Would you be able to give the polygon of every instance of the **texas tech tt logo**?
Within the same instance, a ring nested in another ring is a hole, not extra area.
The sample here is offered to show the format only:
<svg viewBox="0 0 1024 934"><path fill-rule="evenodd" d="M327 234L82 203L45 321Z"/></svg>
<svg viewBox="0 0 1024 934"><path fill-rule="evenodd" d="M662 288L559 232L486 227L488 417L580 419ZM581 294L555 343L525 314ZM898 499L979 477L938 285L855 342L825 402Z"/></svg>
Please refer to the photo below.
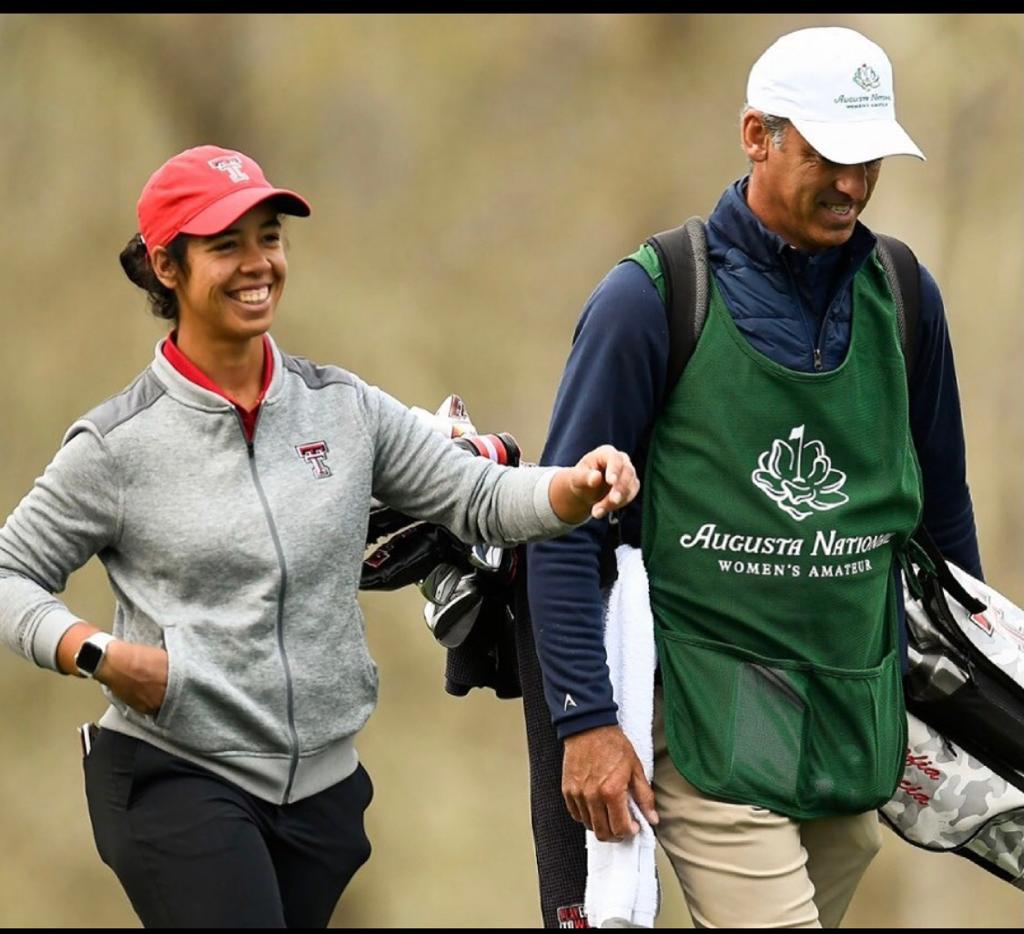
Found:
<svg viewBox="0 0 1024 934"><path fill-rule="evenodd" d="M249 181L250 177L244 172L241 158L238 156L222 156L208 161L208 164L215 169L227 173L231 181L236 183L244 181Z"/></svg>
<svg viewBox="0 0 1024 934"><path fill-rule="evenodd" d="M324 440L295 446L298 453L311 467L314 475L317 479L324 479L331 476L332 472L326 462L329 447Z"/></svg>

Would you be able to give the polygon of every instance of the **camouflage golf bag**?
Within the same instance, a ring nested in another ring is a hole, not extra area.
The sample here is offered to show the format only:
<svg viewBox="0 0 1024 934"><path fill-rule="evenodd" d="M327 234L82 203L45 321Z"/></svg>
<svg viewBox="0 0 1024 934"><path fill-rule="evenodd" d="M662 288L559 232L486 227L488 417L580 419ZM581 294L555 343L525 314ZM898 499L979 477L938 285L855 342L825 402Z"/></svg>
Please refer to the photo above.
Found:
<svg viewBox="0 0 1024 934"><path fill-rule="evenodd" d="M909 667L904 679L909 738L904 777L896 793L881 812L886 823L908 842L926 849L955 852L1020 888L1024 888L1024 647L1024 612L996 590L944 560L923 528L916 533L904 561L904 575Z"/></svg>
<svg viewBox="0 0 1024 934"><path fill-rule="evenodd" d="M927 850L951 852L971 860L983 868L1019 888L1024 888L1024 792L913 715L908 713L908 748L904 775L894 796L880 811L885 823L907 842Z"/></svg>

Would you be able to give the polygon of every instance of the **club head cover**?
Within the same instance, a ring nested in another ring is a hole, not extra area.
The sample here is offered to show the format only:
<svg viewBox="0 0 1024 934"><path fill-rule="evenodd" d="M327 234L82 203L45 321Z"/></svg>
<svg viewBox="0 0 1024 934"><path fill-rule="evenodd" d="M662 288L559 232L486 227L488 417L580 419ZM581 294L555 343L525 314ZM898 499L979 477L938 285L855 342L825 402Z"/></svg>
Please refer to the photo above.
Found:
<svg viewBox="0 0 1024 934"><path fill-rule="evenodd" d="M417 522L417 520L390 507L381 504L370 509L366 540L367 545L373 544L384 538L393 534Z"/></svg>
<svg viewBox="0 0 1024 934"><path fill-rule="evenodd" d="M478 456L482 456L503 465L512 466L519 466L521 453L519 446L511 434L503 432L496 434L468 434L455 438L453 443L465 449Z"/></svg>
<svg viewBox="0 0 1024 934"><path fill-rule="evenodd" d="M445 529L437 525L428 523L419 523L397 533L376 549L363 561L360 582L360 590L395 590L407 585L422 582L433 569L443 562L456 558L461 552L460 543Z"/></svg>

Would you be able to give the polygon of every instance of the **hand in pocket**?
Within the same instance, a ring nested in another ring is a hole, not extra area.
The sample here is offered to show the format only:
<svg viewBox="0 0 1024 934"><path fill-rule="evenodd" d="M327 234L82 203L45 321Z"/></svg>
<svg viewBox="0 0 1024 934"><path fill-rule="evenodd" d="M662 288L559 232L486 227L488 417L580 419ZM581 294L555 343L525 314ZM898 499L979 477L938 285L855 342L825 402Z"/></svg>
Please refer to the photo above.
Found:
<svg viewBox="0 0 1024 934"><path fill-rule="evenodd" d="M161 707L166 692L168 673L168 655L164 649L117 640L110 645L95 678L108 687L116 696L138 712L145 714L155 714Z"/></svg>

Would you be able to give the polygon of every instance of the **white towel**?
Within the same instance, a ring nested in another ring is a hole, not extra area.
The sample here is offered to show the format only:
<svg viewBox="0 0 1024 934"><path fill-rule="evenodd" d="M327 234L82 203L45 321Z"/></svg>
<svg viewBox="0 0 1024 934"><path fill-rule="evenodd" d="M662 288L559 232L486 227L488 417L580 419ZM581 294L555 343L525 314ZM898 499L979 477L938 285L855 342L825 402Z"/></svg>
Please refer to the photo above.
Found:
<svg viewBox="0 0 1024 934"><path fill-rule="evenodd" d="M620 725L633 746L650 782L653 772L653 687L655 664L653 620L650 608L648 582L640 550L623 544L616 549L618 577L608 597L605 610L605 644L609 669ZM588 872L585 899L585 910L591 927L653 927L660 901L655 855L656 843L652 827L631 798L630 811L640 826L639 834L620 842L601 842L591 830L586 833Z"/></svg>

